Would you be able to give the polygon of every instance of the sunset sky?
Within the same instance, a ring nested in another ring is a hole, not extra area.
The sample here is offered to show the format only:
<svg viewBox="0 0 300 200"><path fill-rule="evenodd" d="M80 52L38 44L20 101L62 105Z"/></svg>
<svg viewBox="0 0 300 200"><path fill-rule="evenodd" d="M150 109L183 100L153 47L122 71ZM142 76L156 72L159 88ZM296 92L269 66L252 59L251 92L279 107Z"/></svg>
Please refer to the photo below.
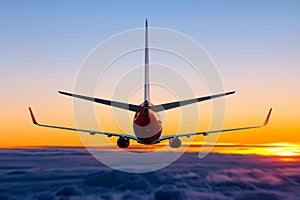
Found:
<svg viewBox="0 0 300 200"><path fill-rule="evenodd" d="M76 77L82 63L92 49L108 37L133 28L143 28L145 17L149 20L150 26L172 29L184 33L203 46L214 61L222 77L226 92L234 90L238 92L226 99L226 116L224 128L262 124L270 107L274 109L268 126L258 130L222 134L219 139L220 144L260 145L269 144L292 145L292 152L299 152L300 138L300 108L299 104L300 66L300 1L185 1L129 1L8 1L1 1L0 6L0 64L1 74L0 85L1 91L0 138L0 147L25 146L78 146L82 145L78 134L34 126L31 122L27 106L32 107L38 120L44 123L74 127L72 104L72 100L57 93L58 90L72 91ZM105 116L107 124L102 128L106 131L119 131L110 121L112 109L98 104L95 108L99 115ZM199 107L203 122L198 131L205 130L209 121L209 103L202 103ZM207 95L207 91L202 91L194 85L197 96ZM109 98L107 91L97 92L98 97ZM171 131L174 124L169 120L166 125L166 132ZM204 136L197 136L196 141L201 142ZM143 55L140 59L140 64L143 64Z"/></svg>

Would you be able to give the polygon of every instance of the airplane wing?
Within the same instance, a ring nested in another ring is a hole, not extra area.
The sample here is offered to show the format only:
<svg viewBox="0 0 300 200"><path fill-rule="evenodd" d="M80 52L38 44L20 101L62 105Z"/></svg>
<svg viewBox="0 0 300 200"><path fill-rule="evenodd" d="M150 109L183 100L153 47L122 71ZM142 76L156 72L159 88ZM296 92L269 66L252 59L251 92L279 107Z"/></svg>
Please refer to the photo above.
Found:
<svg viewBox="0 0 300 200"><path fill-rule="evenodd" d="M98 134L105 135L109 137L114 136L119 137L126 138L138 141L138 138L132 135L123 134L117 133L104 132L93 130L89 130L73 128L58 126L49 125L43 124L38 123L35 117L31 108L29 106L29 109L32 120L33 123L38 126L50 128L60 129L74 131L84 132L88 133L92 135Z"/></svg>
<svg viewBox="0 0 300 200"><path fill-rule="evenodd" d="M85 96L76 94L68 93L69 92L57 91L61 94L78 98L86 100L91 101L102 104L119 108L131 111L137 112L140 108L140 106L136 105L130 104L114 101L108 100L92 97Z"/></svg>
<svg viewBox="0 0 300 200"><path fill-rule="evenodd" d="M196 135L202 135L206 136L213 133L225 132L234 131L250 129L260 128L266 126L268 124L269 120L272 111L272 107L269 111L267 116L263 124L264 125L252 126L237 128L235 128L219 130L215 130L204 132L196 132L190 133L178 134L165 136L161 136L159 139L159 141L181 137L188 137Z"/></svg>
<svg viewBox="0 0 300 200"><path fill-rule="evenodd" d="M224 93L208 96L200 97L198 98L185 100L181 101L173 102L157 105L155 105L151 106L151 109L156 112L157 112L170 109L187 105L204 101L209 100L211 99L220 97L233 94L235 93L235 91L231 91L231 92Z"/></svg>

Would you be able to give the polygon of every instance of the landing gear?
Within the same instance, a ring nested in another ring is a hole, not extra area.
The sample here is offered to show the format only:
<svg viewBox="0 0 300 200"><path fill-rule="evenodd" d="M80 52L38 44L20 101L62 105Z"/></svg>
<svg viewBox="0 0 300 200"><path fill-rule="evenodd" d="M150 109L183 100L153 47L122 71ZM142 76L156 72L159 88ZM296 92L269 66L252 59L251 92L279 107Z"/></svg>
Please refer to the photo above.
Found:
<svg viewBox="0 0 300 200"><path fill-rule="evenodd" d="M120 137L117 141L117 145L121 148L127 148L129 146L130 142L128 138L126 138Z"/></svg>
<svg viewBox="0 0 300 200"><path fill-rule="evenodd" d="M181 145L181 140L177 138L172 138L174 139L170 139L169 142L169 146L172 148L179 148Z"/></svg>

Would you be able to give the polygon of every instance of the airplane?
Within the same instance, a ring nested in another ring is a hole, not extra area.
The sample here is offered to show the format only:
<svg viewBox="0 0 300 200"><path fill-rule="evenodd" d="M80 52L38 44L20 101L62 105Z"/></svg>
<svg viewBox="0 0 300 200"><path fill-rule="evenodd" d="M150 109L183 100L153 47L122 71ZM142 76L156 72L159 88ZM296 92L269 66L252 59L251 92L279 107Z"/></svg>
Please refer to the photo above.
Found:
<svg viewBox="0 0 300 200"><path fill-rule="evenodd" d="M172 148L179 148L182 143L180 139L182 137L188 137L198 135L206 136L214 133L234 131L259 128L266 126L268 124L272 109L270 109L264 122L262 125L251 126L218 130L199 132L184 133L162 136L162 123L157 116L156 113L164 110L168 110L217 98L234 94L236 92L234 91L190 99L160 104L161 105L153 105L150 100L149 66L149 56L148 33L148 22L146 18L145 25L145 44L144 83L144 100L142 104L138 105L131 104L109 100L92 97L60 91L57 91L61 94L89 101L130 111L135 112L133 124L134 135L119 133L106 132L94 130L89 130L43 124L38 123L31 108L29 106L29 110L33 124L43 127L73 131L84 132L93 135L97 134L104 135L108 137L119 137L116 144L121 148L127 148L130 144L130 140L134 140L141 144L148 145L157 144L165 140L169 140L169 146Z"/></svg>

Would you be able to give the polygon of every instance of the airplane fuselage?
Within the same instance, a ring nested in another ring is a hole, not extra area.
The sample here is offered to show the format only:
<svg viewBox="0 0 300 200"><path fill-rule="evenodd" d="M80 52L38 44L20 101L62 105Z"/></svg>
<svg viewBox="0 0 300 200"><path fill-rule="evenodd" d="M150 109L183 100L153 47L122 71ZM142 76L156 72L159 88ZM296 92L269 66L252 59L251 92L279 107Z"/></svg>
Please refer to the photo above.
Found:
<svg viewBox="0 0 300 200"><path fill-rule="evenodd" d="M156 143L156 142L159 138L161 135L162 131L162 127L161 122L154 112L151 108L148 101L145 101L142 105L139 111L135 113L133 124L134 133L139 140L140 143L147 144L151 144Z"/></svg>

